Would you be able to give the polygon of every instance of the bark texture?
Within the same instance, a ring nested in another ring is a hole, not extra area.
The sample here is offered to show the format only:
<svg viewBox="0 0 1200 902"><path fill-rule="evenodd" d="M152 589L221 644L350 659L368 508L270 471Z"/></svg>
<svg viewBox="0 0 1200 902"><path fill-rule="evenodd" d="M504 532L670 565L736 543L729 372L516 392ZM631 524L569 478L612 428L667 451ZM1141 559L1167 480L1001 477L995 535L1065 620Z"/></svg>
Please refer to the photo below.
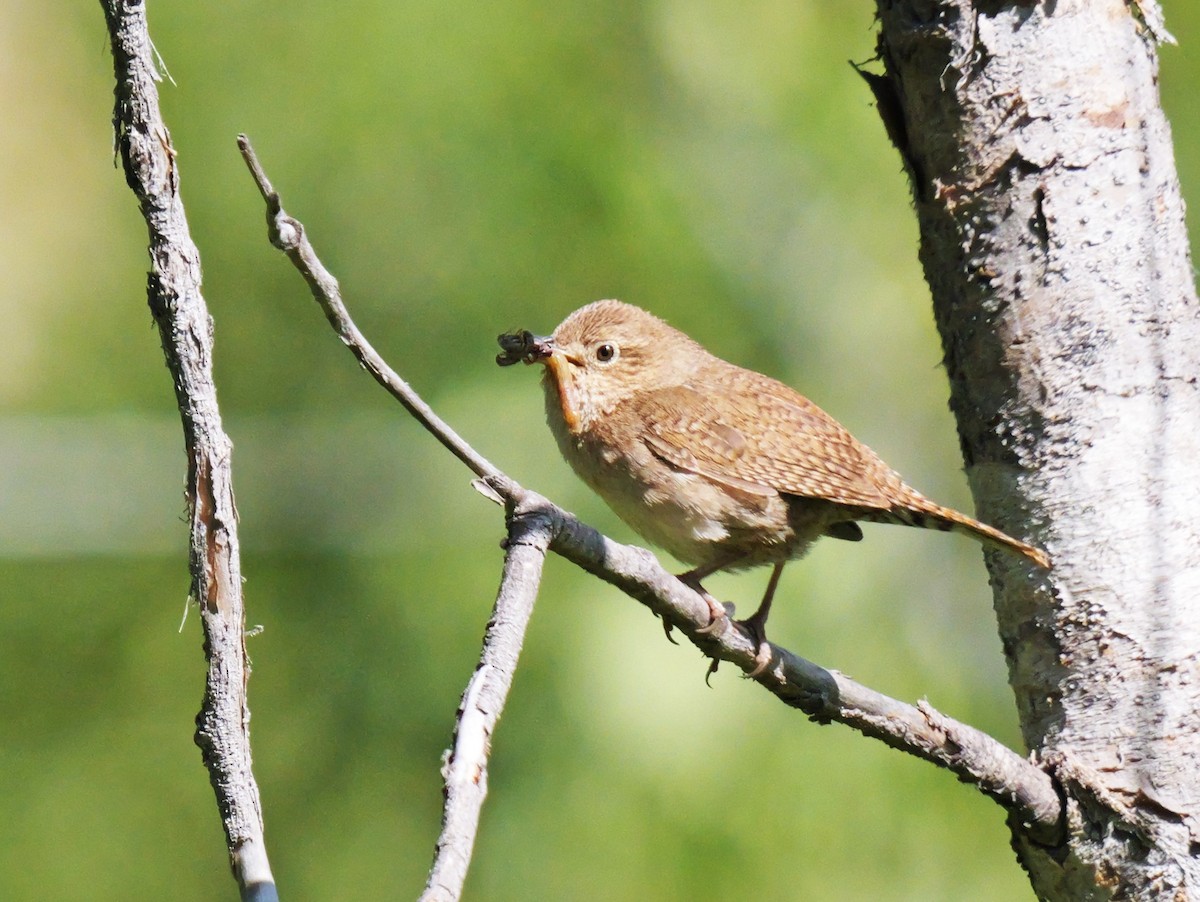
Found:
<svg viewBox="0 0 1200 902"><path fill-rule="evenodd" d="M210 776L225 831L230 860L243 901L272 902L277 895L265 845L261 798L252 770L247 693L249 666L245 649L244 616L236 508L232 483L232 443L223 429L212 370L213 324L201 291L200 255L191 237L180 194L177 158L158 103L157 77L144 3L139 0L102 0L111 43L115 77L113 126L118 157L148 227L150 264L147 282L148 303L159 333L182 421L187 464L190 596L199 606L208 670L195 736Z"/></svg>
<svg viewBox="0 0 1200 902"><path fill-rule="evenodd" d="M981 518L1049 550L1055 567L1045 579L1000 555L988 555L998 619L1026 744L1060 788L1066 812L1061 840L1047 842L1010 817L1015 849L1039 897L1047 899L1200 898L1200 546L1200 320L1170 134L1157 92L1157 42L1164 34L1156 4L1116 0L878 2L883 75L870 77L885 122L910 174L921 233L921 257L933 297L966 466Z"/></svg>

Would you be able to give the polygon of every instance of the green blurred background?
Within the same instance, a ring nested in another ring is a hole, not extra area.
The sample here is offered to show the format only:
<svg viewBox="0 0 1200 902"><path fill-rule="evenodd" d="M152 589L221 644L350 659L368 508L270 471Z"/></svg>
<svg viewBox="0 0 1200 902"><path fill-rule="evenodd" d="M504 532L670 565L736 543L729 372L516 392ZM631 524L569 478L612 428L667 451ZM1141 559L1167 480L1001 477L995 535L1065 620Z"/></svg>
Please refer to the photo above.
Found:
<svg viewBox="0 0 1200 902"><path fill-rule="evenodd" d="M226 426L233 439L249 621L254 748L272 862L285 899L414 898L424 881L440 816L439 762L499 579L501 515L468 487L468 476L352 363L288 263L266 243L262 203L235 149L235 133L248 132L291 212L302 219L367 335L445 417L501 467L623 541L635 538L566 470L544 426L535 371L496 369L494 335L515 326L547 331L580 303L612 295L652 308L723 355L798 385L931 496L970 511L904 179L862 82L846 63L873 54L872 4L658 2L279 2L202 4L153 0L152 35L176 83L161 86L217 336L216 371ZM0 336L0 899L234 898L217 812L191 733L204 679L198 619L183 617L187 587L181 437L168 377L145 303L146 231L110 151L111 63L99 4L7 2L0 60L8 158L2 181ZM726 668L705 688L700 654L668 645L646 609L552 558L509 706L495 738L490 791L467 893L472 899L1028 899L998 808L943 772L837 727L817 728ZM960 538L870 526L865 544L826 543L788 572L772 624L774 639L897 697L930 702L1016 746L1019 740L978 547ZM1200 8L1178 0L1165 9L1182 46L1163 49L1162 90L1175 130L1185 194L1199 186ZM764 573L713 579L716 593L753 605L766 581Z"/></svg>

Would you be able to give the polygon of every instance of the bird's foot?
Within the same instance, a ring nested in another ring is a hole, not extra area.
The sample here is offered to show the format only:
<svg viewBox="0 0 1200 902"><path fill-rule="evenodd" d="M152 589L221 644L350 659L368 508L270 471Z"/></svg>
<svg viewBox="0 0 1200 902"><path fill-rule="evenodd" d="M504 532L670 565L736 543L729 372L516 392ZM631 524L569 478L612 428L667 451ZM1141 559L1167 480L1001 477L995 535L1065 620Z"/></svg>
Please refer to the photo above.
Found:
<svg viewBox="0 0 1200 902"><path fill-rule="evenodd" d="M679 643L674 639L673 634L674 627L673 626L666 616L660 615L661 623L664 633L668 641L672 644L678 645Z"/></svg>
<svg viewBox="0 0 1200 902"><path fill-rule="evenodd" d="M710 620L707 625L696 630L698 634L706 636L720 636L728 626L734 610L732 603L725 605L721 604L706 591L700 590L709 608Z"/></svg>
<svg viewBox="0 0 1200 902"><path fill-rule="evenodd" d="M772 662L771 646L766 637L765 630L765 617L760 616L761 611L744 620L735 621L737 625L742 628L756 647L755 661L757 666L743 675L748 679L753 679L764 673Z"/></svg>
<svg viewBox="0 0 1200 902"><path fill-rule="evenodd" d="M733 604L723 605L719 602L704 588L699 579L699 571L690 571L676 577L684 584L702 596L709 609L710 619L707 625L696 630L698 634L706 636L719 636L727 626L734 611Z"/></svg>

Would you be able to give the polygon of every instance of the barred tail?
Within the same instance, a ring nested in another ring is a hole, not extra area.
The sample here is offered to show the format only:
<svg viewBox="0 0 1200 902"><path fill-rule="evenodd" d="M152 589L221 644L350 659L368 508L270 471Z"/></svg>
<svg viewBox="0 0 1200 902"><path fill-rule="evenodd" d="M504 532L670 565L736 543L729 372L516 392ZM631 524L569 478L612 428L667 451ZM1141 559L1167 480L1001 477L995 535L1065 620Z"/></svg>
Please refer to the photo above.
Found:
<svg viewBox="0 0 1200 902"><path fill-rule="evenodd" d="M1021 541L955 510L939 506L914 492L914 497L908 499L908 506L898 506L888 509L863 510L856 518L868 522L890 523L943 531L951 531L970 536L988 545L1017 552L1044 569L1050 569L1051 563L1048 554L1043 550Z"/></svg>

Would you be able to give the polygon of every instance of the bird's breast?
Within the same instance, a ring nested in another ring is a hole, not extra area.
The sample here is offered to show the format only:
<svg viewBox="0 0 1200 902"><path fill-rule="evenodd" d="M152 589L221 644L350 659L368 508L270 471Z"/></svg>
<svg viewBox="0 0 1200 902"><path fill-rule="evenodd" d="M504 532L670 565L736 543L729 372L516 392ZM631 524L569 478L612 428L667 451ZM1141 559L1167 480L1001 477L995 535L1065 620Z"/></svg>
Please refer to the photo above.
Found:
<svg viewBox="0 0 1200 902"><path fill-rule="evenodd" d="M629 526L643 538L664 549L683 562L697 566L756 550L763 552L764 560L785 555L795 535L789 524L787 501L777 494L753 496L732 491L697 474L680 471L656 457L636 433L616 434L612 417L605 428L571 433L564 423L551 424L562 454L578 475Z"/></svg>

